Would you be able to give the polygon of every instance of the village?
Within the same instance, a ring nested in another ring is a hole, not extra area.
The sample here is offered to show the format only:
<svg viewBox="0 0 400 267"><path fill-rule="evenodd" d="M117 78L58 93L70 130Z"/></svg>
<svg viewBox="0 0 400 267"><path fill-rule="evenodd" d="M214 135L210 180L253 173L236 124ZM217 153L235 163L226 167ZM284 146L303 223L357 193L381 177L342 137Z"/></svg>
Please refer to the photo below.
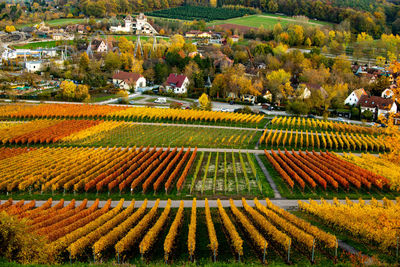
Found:
<svg viewBox="0 0 400 267"><path fill-rule="evenodd" d="M14 31L0 33L1 49L2 88L0 97L6 98L44 101L48 100L71 101L81 101L87 97L74 98L62 96L63 81L70 81L76 86L85 85L92 96L92 101L99 102L145 105L157 105L157 98L135 103L129 96L138 98L138 94L164 96L170 97L168 104L182 104L182 100L187 99L187 104L182 108L191 108L189 104L203 93L208 93L216 103L214 109L225 111L240 110L243 106L256 105L251 112L284 112L297 114L327 116L356 120L376 121L381 115L386 116L398 112L398 104L394 98L392 89L397 87L395 80L389 69L383 65L373 61L363 64L351 62L340 54L333 59L326 58L333 64L339 61L347 67L341 71L345 78L340 79L341 88L324 88L324 84L331 79L324 69L316 70L314 74L322 76L316 82L310 77L296 77L296 72L303 71L303 76L312 75L312 70L300 66L292 72L280 69L274 70L273 61L282 60L283 53L289 55L287 60L291 61L291 56L296 57L301 49L288 48L281 44L264 44L246 40L246 44L238 45L244 41L245 33L236 30L230 31L217 28L205 30L188 29L180 34L166 35L164 30L141 13L134 17L129 15L119 21L117 25L106 28L93 22L85 24L72 24L64 26L50 27L43 22L31 27L24 27ZM228 86L223 86L223 80L232 78L233 71L241 75L242 80ZM354 84L359 79L361 85L380 88L367 90ZM318 107L314 104L310 106L307 102L314 102L317 97L321 103ZM344 83L347 79L352 86L353 91ZM272 54L265 62L265 55ZM350 69L353 77L348 77ZM236 104L232 109L229 105ZM283 50L278 52L272 50Z"/></svg>

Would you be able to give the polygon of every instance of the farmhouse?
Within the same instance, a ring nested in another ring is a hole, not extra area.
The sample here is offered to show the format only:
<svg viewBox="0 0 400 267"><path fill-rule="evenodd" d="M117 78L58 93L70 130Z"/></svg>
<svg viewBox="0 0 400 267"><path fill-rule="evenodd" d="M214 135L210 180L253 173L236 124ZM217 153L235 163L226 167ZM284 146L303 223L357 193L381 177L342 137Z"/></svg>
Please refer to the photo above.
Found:
<svg viewBox="0 0 400 267"><path fill-rule="evenodd" d="M96 39L94 39L91 43L91 49L93 52L102 53L107 52L108 48L107 45L104 40Z"/></svg>
<svg viewBox="0 0 400 267"><path fill-rule="evenodd" d="M188 79L185 75L181 75L173 74L171 73L168 78L166 82L165 81L165 86L168 91L172 91L176 94L182 94L187 93L187 88L189 84L189 80Z"/></svg>
<svg viewBox="0 0 400 267"><path fill-rule="evenodd" d="M355 106L357 105L362 95L367 95L367 94L363 88L355 90L345 99L345 102L344 102L346 105Z"/></svg>
<svg viewBox="0 0 400 267"><path fill-rule="evenodd" d="M112 78L113 80L113 84L118 87L122 89L128 90L133 89L136 91L138 88L145 87L146 85L146 80L141 74L137 73L118 71L118 72L114 74Z"/></svg>
<svg viewBox="0 0 400 267"><path fill-rule="evenodd" d="M382 115L386 116L390 113L396 113L397 111L397 107L396 103L393 99L389 98L384 98L377 96L373 96L369 97L368 95L364 95L360 98L359 102L360 108L362 113L367 110L371 111L374 115L376 119L377 118Z"/></svg>

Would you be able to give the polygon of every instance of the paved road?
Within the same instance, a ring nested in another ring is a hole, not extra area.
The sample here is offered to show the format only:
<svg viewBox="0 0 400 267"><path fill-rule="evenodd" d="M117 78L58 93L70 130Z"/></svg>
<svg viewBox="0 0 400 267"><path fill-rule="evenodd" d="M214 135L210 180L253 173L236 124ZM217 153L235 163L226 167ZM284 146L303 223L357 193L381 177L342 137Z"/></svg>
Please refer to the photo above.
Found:
<svg viewBox="0 0 400 267"><path fill-rule="evenodd" d="M287 209L296 209L298 206L298 200L290 199L271 199L272 203L282 208ZM196 202L197 207L201 208L205 208L205 200L197 199ZM171 200L171 208L178 208L181 200ZM192 208L192 200L183 200L185 208ZM217 207L217 200L209 200L209 205L212 209ZM168 200L160 200L159 208L165 208ZM221 200L221 204L225 207L230 207L230 203L229 200ZM148 204L147 207L150 208L154 206L156 200L148 200ZM139 207L143 204L143 200L135 200L135 207ZM37 207L43 205L46 201L44 200L39 200L35 202ZM242 200L234 200L235 206L242 207ZM245 200L249 205L254 207L254 201L250 199ZM124 207L128 207L131 200L126 199L123 205ZM107 201L103 200L99 202L99 207L103 207ZM112 207L115 207L120 201L112 201ZM94 203L94 200L88 200L88 207ZM83 201L79 200L80 201L76 201L76 207ZM59 201L54 200L52 204L55 205ZM65 201L64 206L68 205L69 201ZM300 200L308 203L310 200ZM345 200L338 200L342 203L345 203ZM358 200L351 200L357 204ZM1 203L3 203L8 200L1 200ZM327 202L332 203L332 200L326 200ZM25 204L31 201L30 200L26 200ZM369 203L369 200L365 200L366 203ZM263 204L263 200L259 199ZM14 200L15 204L18 200Z"/></svg>

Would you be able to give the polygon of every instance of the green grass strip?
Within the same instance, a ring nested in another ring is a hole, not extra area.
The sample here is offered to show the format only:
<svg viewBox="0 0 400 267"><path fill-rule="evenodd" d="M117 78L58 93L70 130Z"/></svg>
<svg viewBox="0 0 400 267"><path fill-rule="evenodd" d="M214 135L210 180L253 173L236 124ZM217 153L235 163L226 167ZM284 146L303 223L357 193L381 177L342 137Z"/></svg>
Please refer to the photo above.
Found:
<svg viewBox="0 0 400 267"><path fill-rule="evenodd" d="M247 158L252 172L256 180L258 187L260 191L261 194L262 192L262 185L260 179L258 179L257 171L255 165L254 166L254 161L251 156L250 153L247 152L246 155L247 153Z"/></svg>
<svg viewBox="0 0 400 267"><path fill-rule="evenodd" d="M234 174L236 187L237 193L239 193L239 187L237 174L236 167L234 152L232 152L232 162Z"/></svg>
<svg viewBox="0 0 400 267"><path fill-rule="evenodd" d="M204 156L204 150L203 153L202 151L198 162L193 176L191 185L190 190L190 194L192 193L193 189L194 188L198 173L199 173L200 167L201 167Z"/></svg>
<svg viewBox="0 0 400 267"><path fill-rule="evenodd" d="M213 192L215 195L216 189L216 183L218 171L218 162L219 152L217 152L215 162L214 180L213 181Z"/></svg>
<svg viewBox="0 0 400 267"><path fill-rule="evenodd" d="M228 153L224 152L224 190L226 194L227 188L228 190L227 179L227 154Z"/></svg>
<svg viewBox="0 0 400 267"><path fill-rule="evenodd" d="M212 152L209 152L209 154L206 166L204 172L202 184L201 190L201 194L203 194L204 190L205 183L207 176L210 163L211 162Z"/></svg>
<svg viewBox="0 0 400 267"><path fill-rule="evenodd" d="M246 185L246 186L248 190L249 193L250 191L250 187L249 178L247 172L247 171L243 158L242 153L239 152L239 156L240 162L245 179Z"/></svg>

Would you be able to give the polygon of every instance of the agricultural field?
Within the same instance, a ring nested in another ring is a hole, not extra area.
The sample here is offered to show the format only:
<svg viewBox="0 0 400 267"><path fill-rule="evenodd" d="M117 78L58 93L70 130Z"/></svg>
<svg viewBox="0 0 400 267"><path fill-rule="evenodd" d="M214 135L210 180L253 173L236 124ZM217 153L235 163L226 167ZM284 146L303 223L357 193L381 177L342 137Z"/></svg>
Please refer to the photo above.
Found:
<svg viewBox="0 0 400 267"><path fill-rule="evenodd" d="M10 199L0 206L0 210L19 217L28 219L28 224L31 231L46 238L46 245L50 250L52 262L83 261L133 263L139 260L149 263L156 261L162 261L166 263L200 261L258 263L267 263L272 262L296 264L332 264L342 253L337 247L336 237L277 207L268 200L265 201L254 199L255 207L251 207L246 200L242 199L243 208L237 207L231 199L229 207L224 208L218 199L216 207L211 207L206 199L205 208L198 208L196 200L192 200L192 207L184 208L183 201L177 208L171 208L171 201L167 201L165 208L160 208L159 199L151 207L146 199L139 204L133 200L124 204L124 198L113 208L109 200L100 208L99 201L95 201L89 207L87 200L77 203L73 200L67 204L63 200L55 203L50 199L39 207L35 207L35 201L26 202L22 201L14 202Z"/></svg>
<svg viewBox="0 0 400 267"><path fill-rule="evenodd" d="M166 147L167 146L202 147L237 148L254 148L262 132L255 129L238 129L209 127L192 125L180 125L182 126L164 124L138 123L119 121L79 120L59 120L51 119L49 120L36 120L23 123L8 124L8 128L0 129L0 139L3 144L10 145L40 145L55 144L66 146L88 146L93 147L118 146L125 147L135 145Z"/></svg>
<svg viewBox="0 0 400 267"><path fill-rule="evenodd" d="M259 141L260 146L269 149L305 149L326 150L364 152L386 152L386 147L382 139L379 138L372 135L368 135L353 133L347 131L339 132L314 132L306 130L305 132L296 130L287 130L265 130Z"/></svg>
<svg viewBox="0 0 400 267"><path fill-rule="evenodd" d="M230 24L249 27L256 28L262 27L266 29L273 29L274 25L278 24L279 22L282 26L290 24L298 24L298 23L316 26L322 26L328 24L323 22L310 20L306 22L301 20L298 20L290 17L268 14L259 14L255 15L250 15L241 17L222 20L216 20L208 22L206 26L215 26L225 24Z"/></svg>
<svg viewBox="0 0 400 267"><path fill-rule="evenodd" d="M161 191L167 193L180 191L190 169L197 155L197 149L169 148L164 150L149 146L143 147L102 149L92 148L57 148L19 149L1 148L1 153L6 155L0 162L2 173L0 177L0 191L8 194L12 192L49 193L86 193L90 192L97 193L102 192L113 193L128 193L132 194L136 192L144 194L150 191L156 194Z"/></svg>
<svg viewBox="0 0 400 267"><path fill-rule="evenodd" d="M394 198L398 195L398 191L394 190L393 184L398 183L397 179L392 181L389 176L382 176L351 163L330 152L321 153L311 152L280 151L276 152L272 150L271 152L265 150L265 157L262 158L263 162L274 181L277 185L280 192L284 197L295 199L302 199L324 197L324 198L337 197L343 198L346 197L356 199L360 197L369 198L376 197L381 198L385 197Z"/></svg>
<svg viewBox="0 0 400 267"><path fill-rule="evenodd" d="M292 129L300 131L309 131L324 132L328 131L335 132L342 132L355 133L375 135L382 133L379 128L353 124L342 122L338 122L327 120L314 119L301 117L274 117L268 125L268 129L288 130L287 129L293 130Z"/></svg>
<svg viewBox="0 0 400 267"><path fill-rule="evenodd" d="M267 182L265 177L254 158L254 156L249 153L219 152L200 152L197 158L193 165L193 169L189 172L182 194L188 194L200 197L208 196L212 197L219 196L232 196L236 197L243 196L266 196L273 197L274 195L269 184Z"/></svg>
<svg viewBox="0 0 400 267"><path fill-rule="evenodd" d="M337 199L333 199L333 204L323 200L319 202L311 200L310 203L299 201L299 208L302 213L296 213L322 228L334 233L340 238L347 239L349 243L353 243L357 246L367 248L369 254L373 255L381 261L390 263L395 265L397 261L399 236L398 230L400 199L398 197L396 201L389 200L385 198L380 202L373 198L368 204L362 198L358 202L354 202L346 198L346 203L340 203Z"/></svg>
<svg viewBox="0 0 400 267"><path fill-rule="evenodd" d="M98 105L58 104L42 104L36 105L23 104L19 105L0 105L0 119L7 120L21 120L46 118L61 119L86 119L109 120L122 120L129 121L169 123L198 124L216 125L238 127L255 128L259 127L263 128L266 122L263 115L232 113L224 112L196 110L166 109L162 109L147 107L136 107L118 106Z"/></svg>
<svg viewBox="0 0 400 267"><path fill-rule="evenodd" d="M191 20L202 20L206 21L217 20L223 20L232 18L237 17L241 17L247 15L255 14L255 11L251 9L245 8L232 9L230 8L219 8L200 6L190 6L187 5L178 7L150 12L147 12L146 15L155 17L159 17L172 19Z"/></svg>

